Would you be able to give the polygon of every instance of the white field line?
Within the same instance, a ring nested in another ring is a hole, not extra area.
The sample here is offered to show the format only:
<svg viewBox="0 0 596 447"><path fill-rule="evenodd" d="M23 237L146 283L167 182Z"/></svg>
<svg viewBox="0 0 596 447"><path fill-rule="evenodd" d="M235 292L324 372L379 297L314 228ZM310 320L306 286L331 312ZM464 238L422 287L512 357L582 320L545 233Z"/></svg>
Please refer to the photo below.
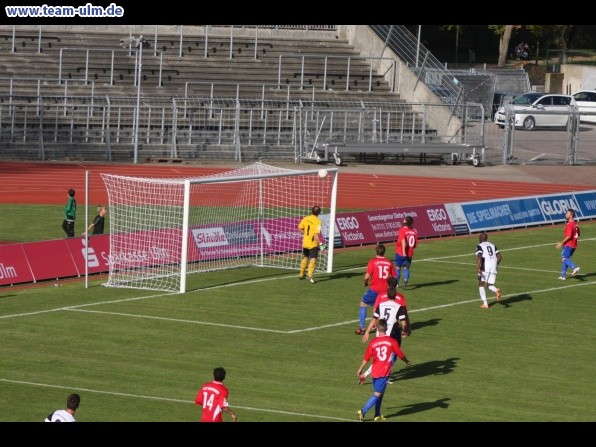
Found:
<svg viewBox="0 0 596 447"><path fill-rule="evenodd" d="M6 383L40 387L47 388L62 389L72 391L73 389L79 392L87 392L97 394L102 394L114 396L120 396L157 401L163 401L181 403L195 405L194 400L185 400L144 395L107 391L85 388L47 384L27 381L12 380L0 378L0 382ZM356 421L356 418L351 419L328 416L315 415L311 413L299 413L243 406L231 405L229 406L235 410L241 409L244 410L253 411L304 417L309 417L315 419L322 419L332 421Z"/></svg>

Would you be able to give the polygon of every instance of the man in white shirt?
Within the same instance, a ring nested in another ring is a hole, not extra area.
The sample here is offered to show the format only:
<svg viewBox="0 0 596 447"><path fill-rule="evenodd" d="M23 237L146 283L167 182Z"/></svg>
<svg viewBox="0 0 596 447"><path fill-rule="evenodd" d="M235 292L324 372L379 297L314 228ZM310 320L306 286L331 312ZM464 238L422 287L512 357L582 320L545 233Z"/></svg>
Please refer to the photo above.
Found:
<svg viewBox="0 0 596 447"><path fill-rule="evenodd" d="M499 301L501 297L501 290L495 286L497 272L497 268L502 258L500 252L494 244L488 241L488 237L487 233L483 232L479 234L479 243L476 249L476 263L478 283L480 297L483 303L480 307L484 309L490 308L487 302L485 285L488 285L488 289L496 294L496 301Z"/></svg>
<svg viewBox="0 0 596 447"><path fill-rule="evenodd" d="M67 405L66 409L62 410L57 410L52 413L46 417L45 422L76 422L74 415L80 403L80 398L79 394L70 394L67 399Z"/></svg>

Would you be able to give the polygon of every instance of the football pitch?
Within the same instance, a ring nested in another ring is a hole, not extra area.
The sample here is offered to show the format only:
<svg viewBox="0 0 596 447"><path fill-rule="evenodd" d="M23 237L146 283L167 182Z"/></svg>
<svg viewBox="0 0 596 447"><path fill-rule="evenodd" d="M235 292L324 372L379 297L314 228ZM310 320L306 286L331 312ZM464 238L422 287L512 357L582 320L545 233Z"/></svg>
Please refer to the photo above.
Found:
<svg viewBox="0 0 596 447"><path fill-rule="evenodd" d="M187 294L175 294L103 287L106 277L90 277L87 289L83 280L63 282L60 288L49 283L27 288L0 287L0 422L38 422L53 410L63 408L68 394L80 393L82 402L75 416L79 422L198 422L201 410L193 402L201 384L211 380L214 367L225 367L230 405L242 422L356 422L356 412L373 392L370 380L359 386L356 374L365 346L354 332L358 327L358 305L365 289L362 281L367 261L375 255L373 246L336 250L333 274L316 274L316 285L297 279L297 272L264 268L247 268L189 276ZM596 422L596 222L580 222L581 238L573 259L581 268L580 275L560 281L560 251L554 245L563 238L563 225L488 233L504 257L496 280L504 295L498 304L488 290L490 309L481 309L475 269L476 235L422 240L414 256L409 287L401 291L406 296L413 332L401 345L412 364L410 368L398 359L393 370L398 380L388 387L382 404L386 422L547 422ZM394 244L388 244L388 257L393 260Z"/></svg>

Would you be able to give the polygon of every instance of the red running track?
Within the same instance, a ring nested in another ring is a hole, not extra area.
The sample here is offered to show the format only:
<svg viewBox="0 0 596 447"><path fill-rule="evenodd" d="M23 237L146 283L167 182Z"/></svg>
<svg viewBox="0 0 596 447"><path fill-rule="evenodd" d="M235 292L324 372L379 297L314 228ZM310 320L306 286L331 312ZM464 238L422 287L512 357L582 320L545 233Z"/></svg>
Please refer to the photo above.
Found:
<svg viewBox="0 0 596 447"><path fill-rule="evenodd" d="M593 187L567 184L537 183L423 177L396 175L359 174L340 171L337 204L338 209L381 209L505 198L594 189ZM85 174L89 170L89 204L107 204L107 193L100 173L107 173L135 176L170 178L198 176L220 172L230 169L221 167L200 167L189 165L130 165L94 164L10 162L0 162L0 204L49 204L64 205L68 188L75 188L79 203L84 202Z"/></svg>

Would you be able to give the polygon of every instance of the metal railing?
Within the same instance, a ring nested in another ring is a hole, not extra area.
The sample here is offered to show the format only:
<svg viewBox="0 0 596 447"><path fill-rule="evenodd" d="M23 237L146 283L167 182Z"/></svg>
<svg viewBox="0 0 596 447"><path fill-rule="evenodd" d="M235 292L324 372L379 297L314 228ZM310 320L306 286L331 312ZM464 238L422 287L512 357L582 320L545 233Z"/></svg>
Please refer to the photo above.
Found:
<svg viewBox="0 0 596 447"><path fill-rule="evenodd" d="M61 160L142 162L152 157L163 157L187 160L266 159L284 161L302 161L307 145L330 143L387 143L432 145L464 144L485 148L483 164L596 164L593 148L596 143L596 133L590 125L578 125L574 117L566 128L526 131L510 128L500 129L493 123L485 120L482 104L464 104L461 126L453 131L435 128L430 124L440 104L409 104L387 101L337 100L319 101L297 100L293 101L198 97L187 98L143 97L138 105L135 97L45 96L14 96L0 95L0 158L27 160ZM569 111L570 116L579 116L578 111ZM138 115L138 129L134 126Z"/></svg>
<svg viewBox="0 0 596 447"><path fill-rule="evenodd" d="M286 67L299 65L299 70L294 72L293 78L299 77L298 85L302 88L312 85L312 78L318 78L322 75L322 89L329 90L336 86L345 91L356 90L358 85L358 77L365 80L366 91L370 92L374 90L373 86L375 77L381 81L377 85L384 83L384 74L379 75L374 70L373 62L385 61L389 67L386 73L391 72L389 76L391 80L390 87L390 92L394 93L397 78L396 61L391 58L355 56L301 55L291 53L279 54L278 81L279 87L291 82L291 78L284 80L282 73L293 72ZM358 62L366 64L366 73L361 73L356 77L351 71L353 65ZM313 70L312 66L320 67Z"/></svg>
<svg viewBox="0 0 596 447"><path fill-rule="evenodd" d="M253 40L252 49L253 58L258 59L260 52L268 49L270 44L259 42L259 32L263 30L281 30L333 32L337 31L337 25L243 25L239 26L231 25L211 25L179 26L177 35L173 36L170 31L161 31L162 27L156 24L153 32L144 34L137 32L135 25L129 25L127 31L127 37L120 42L126 41L129 53L133 51L135 42L142 37L150 44L148 49L152 48L155 56L157 55L158 47L163 41L171 41L175 36L176 42L172 42L171 49L177 51L179 57L184 57L186 49L200 43L204 48L204 57L209 57L208 45L212 38L227 44L229 57L233 57L233 46L238 32L242 32L242 42L249 38ZM17 52L17 44L26 32L26 37L29 42L35 42L36 52L40 53L44 50L42 44L45 40L59 42L61 37L55 35L55 31L46 31L42 25L37 26L34 31L29 31L31 27L15 25L0 25L0 32L6 30L10 35L10 52Z"/></svg>
<svg viewBox="0 0 596 447"><path fill-rule="evenodd" d="M18 95L32 95L32 86L35 91L34 94L38 97L49 93L42 90L52 90L51 94L57 94L58 87L63 91L62 93L65 98L75 94L71 91L75 87L83 87L88 88L87 95L94 96L95 88L95 84L93 80L87 79L76 80L70 79L50 78L16 77L0 77L0 89L10 97ZM21 86L23 91L19 91Z"/></svg>
<svg viewBox="0 0 596 447"><path fill-rule="evenodd" d="M248 154L266 151L272 158L295 159L300 152L301 130L321 134L321 141L328 140L350 142L426 142L431 141L462 142L462 135L441 135L427 123L426 109L415 110L411 105L393 101L344 101L340 100L314 101L255 100L200 97L185 98L143 97L140 102L135 97L43 96L0 96L0 148L0 156L21 156L27 159L44 160L69 157L112 161L115 153L121 159L136 159L137 153L189 158L225 158L238 153Z"/></svg>
<svg viewBox="0 0 596 447"><path fill-rule="evenodd" d="M117 70L122 73L130 71L130 68L117 66L116 55L123 55L127 58L130 57L129 51L125 49L110 49L88 48L84 49L78 48L61 48L59 52L58 74L58 78L62 79L65 72L69 72L65 65L68 63L72 66L71 76L80 73L82 79L89 79L91 70L108 70L109 78L109 84L114 85ZM155 56L159 57L156 81L158 86L162 86L162 75L164 71L163 56L161 52L157 52ZM135 57L134 64L134 75L132 78L132 85L136 85L138 77L139 65L138 49L133 53ZM72 54L79 54L80 52L84 55L83 60L76 58L67 60L67 57ZM109 62L106 67L102 57L108 56ZM100 60L98 67L91 66L95 60Z"/></svg>
<svg viewBox="0 0 596 447"><path fill-rule="evenodd" d="M423 46L404 25L369 25L374 33L403 61L418 75L418 79L425 84L448 104L457 105L464 101L464 88L455 75L445 68L428 49Z"/></svg>

